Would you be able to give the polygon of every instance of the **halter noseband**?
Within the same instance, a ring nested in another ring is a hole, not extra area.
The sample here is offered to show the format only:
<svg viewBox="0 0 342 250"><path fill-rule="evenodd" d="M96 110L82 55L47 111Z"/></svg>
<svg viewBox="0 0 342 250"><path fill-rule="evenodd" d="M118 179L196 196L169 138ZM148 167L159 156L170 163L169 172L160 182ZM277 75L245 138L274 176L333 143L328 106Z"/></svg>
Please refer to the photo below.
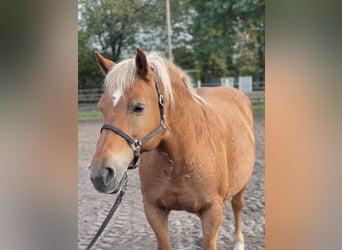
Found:
<svg viewBox="0 0 342 250"><path fill-rule="evenodd" d="M109 124L104 124L101 129L101 133L103 129L107 129L117 134L126 140L131 148L134 154L134 156L133 163L127 168L130 169L134 169L138 167L139 165L141 153L140 155L140 149L141 145L145 143L151 139L159 133L165 130L166 128L165 123L164 102L164 96L161 94L156 77L153 75L154 76L156 89L158 95L158 99L160 115L160 120L161 118L160 124L157 128L150 133L144 137L140 139L135 139L131 137L121 130Z"/></svg>

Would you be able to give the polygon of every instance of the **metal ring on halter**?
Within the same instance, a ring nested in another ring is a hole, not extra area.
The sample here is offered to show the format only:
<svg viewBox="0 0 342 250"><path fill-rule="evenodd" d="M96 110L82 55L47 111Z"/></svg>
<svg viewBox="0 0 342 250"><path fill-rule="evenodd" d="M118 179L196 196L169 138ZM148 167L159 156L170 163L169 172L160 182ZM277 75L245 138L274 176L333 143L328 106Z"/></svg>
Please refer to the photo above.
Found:
<svg viewBox="0 0 342 250"><path fill-rule="evenodd" d="M140 148L140 147L142 143L141 144L141 140L135 140L134 143L130 144L131 147L134 152L141 149Z"/></svg>
<svg viewBox="0 0 342 250"><path fill-rule="evenodd" d="M159 97L159 104L162 106L164 106L164 97L165 96L161 95Z"/></svg>

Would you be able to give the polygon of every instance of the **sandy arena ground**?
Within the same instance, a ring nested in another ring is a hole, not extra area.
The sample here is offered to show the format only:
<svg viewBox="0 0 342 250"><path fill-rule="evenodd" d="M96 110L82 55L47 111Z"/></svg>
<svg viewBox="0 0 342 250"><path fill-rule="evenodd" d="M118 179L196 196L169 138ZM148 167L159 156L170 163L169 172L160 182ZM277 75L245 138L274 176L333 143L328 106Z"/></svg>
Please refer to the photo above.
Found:
<svg viewBox="0 0 342 250"><path fill-rule="evenodd" d="M88 177L88 166L94 151L102 121L79 121L78 126L78 205L78 249L84 249L93 237L109 211L117 195L101 194L95 191ZM145 217L143 209L138 170L129 171L128 189L119 208L96 244L92 249L113 250L149 250L156 249L156 242L155 237ZM265 249L264 236L265 229L264 202L264 112L255 113L255 135L257 144L256 155L256 161L253 174L245 193L245 206L243 212L243 232L245 239L245 250ZM196 215L180 211L172 211L169 217L169 226L171 246L176 250L190 250L201 249L202 236L200 220ZM217 245L217 250L233 249L233 239L232 235L234 228L233 212L226 209L221 225Z"/></svg>

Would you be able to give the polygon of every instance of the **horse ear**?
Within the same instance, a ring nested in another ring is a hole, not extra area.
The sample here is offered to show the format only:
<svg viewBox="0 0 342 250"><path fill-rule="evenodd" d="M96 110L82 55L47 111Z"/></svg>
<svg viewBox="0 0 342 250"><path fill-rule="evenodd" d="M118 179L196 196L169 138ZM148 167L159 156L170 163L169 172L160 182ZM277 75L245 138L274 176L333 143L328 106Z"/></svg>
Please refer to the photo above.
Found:
<svg viewBox="0 0 342 250"><path fill-rule="evenodd" d="M137 52L135 60L137 71L137 72L141 77L146 78L147 78L149 67L147 61L146 55L144 53L140 48L137 48Z"/></svg>
<svg viewBox="0 0 342 250"><path fill-rule="evenodd" d="M108 59L107 59L101 55L98 51L95 51L95 55L97 62L98 65L102 72L106 75L110 69L111 68L116 64L112 61Z"/></svg>

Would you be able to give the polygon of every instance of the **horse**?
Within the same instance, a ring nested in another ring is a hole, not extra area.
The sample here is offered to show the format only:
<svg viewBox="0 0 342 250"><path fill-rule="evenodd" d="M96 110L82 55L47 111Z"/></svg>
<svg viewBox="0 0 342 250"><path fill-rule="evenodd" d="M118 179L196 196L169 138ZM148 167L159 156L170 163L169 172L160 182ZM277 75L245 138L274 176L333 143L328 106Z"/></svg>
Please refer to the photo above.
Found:
<svg viewBox="0 0 342 250"><path fill-rule="evenodd" d="M241 227L241 216L244 203L244 191L251 176L255 160L255 142L253 130L253 115L251 102L245 94L232 87L205 87L196 89L192 85L190 77L177 66L168 60L153 54L146 55L141 49L137 48L135 57L116 63L104 57L96 50L95 55L99 67L105 76L104 85L104 92L99 101L98 106L103 115L105 123L101 129L90 167L90 178L96 190L103 193L117 193L129 168L138 167L145 215L156 237L158 250L172 250L169 240L168 229L168 216L171 210L183 210L198 215L201 221L203 236L203 250L215 250L219 229L222 219L224 205L231 204L235 219L234 250L244 250L244 239Z"/></svg>

